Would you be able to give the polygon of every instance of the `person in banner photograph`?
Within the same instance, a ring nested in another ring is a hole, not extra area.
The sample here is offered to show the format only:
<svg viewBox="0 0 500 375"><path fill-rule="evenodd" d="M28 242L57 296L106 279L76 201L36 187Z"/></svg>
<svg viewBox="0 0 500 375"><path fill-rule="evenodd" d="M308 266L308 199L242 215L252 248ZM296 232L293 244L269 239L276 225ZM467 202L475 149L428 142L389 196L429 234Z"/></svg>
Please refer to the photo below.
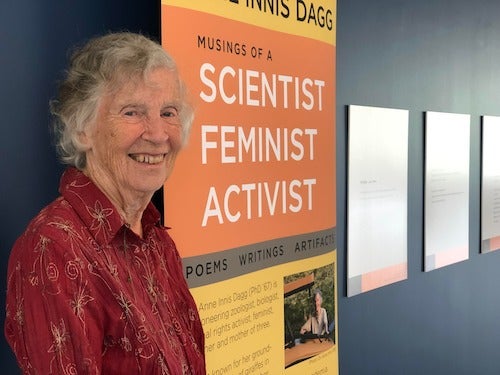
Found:
<svg viewBox="0 0 500 375"><path fill-rule="evenodd" d="M334 264L327 265L310 271L301 272L285 276L284 281L284 341L285 369L313 357L330 349L335 346L335 305ZM331 321L329 325L328 316Z"/></svg>
<svg viewBox="0 0 500 375"><path fill-rule="evenodd" d="M316 289L313 294L313 309L307 320L304 324L300 329L300 334L302 335L308 332L317 335L329 335L328 326L328 314L326 313L326 309L321 306L323 303L323 296L320 290Z"/></svg>
<svg viewBox="0 0 500 375"><path fill-rule="evenodd" d="M303 325L300 330L300 334L311 333L317 335L329 335L327 313L326 309L322 307L323 299L321 291L318 289L313 292L313 307L311 313L306 321Z"/></svg>
<svg viewBox="0 0 500 375"><path fill-rule="evenodd" d="M42 210L32 221L13 247L9 260L6 310L5 335L24 374L205 374L204 335L195 302L184 279L180 256L166 228L160 224L160 214L151 201L155 192L161 188L171 173L178 153L186 143L193 118L193 111L187 99L187 93L172 57L157 42L138 34L123 32L96 37L72 54L68 70L59 87L58 96L51 104L57 148L62 161L67 167L61 178L58 198Z"/></svg>

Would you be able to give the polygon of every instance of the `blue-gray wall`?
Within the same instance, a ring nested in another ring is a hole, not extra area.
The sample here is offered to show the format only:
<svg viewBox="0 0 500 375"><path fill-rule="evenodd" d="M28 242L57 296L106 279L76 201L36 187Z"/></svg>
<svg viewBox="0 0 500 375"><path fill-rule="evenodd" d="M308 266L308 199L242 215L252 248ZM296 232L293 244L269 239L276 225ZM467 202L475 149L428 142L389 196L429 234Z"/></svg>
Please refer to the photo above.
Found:
<svg viewBox="0 0 500 375"><path fill-rule="evenodd" d="M49 133L48 100L55 95L56 83L67 63L68 49L92 36L110 31L128 30L141 32L159 40L160 3L155 0L79 0L71 1L49 0L0 0L0 112L0 223L0 374L18 374L16 363L3 335L7 261L11 246L32 217L44 206L56 197L59 179L62 169L56 158Z"/></svg>
<svg viewBox="0 0 500 375"><path fill-rule="evenodd" d="M480 115L500 115L500 0L432 0L339 0L337 38L338 219L339 237L339 292L344 295L339 300L340 366L342 374L500 374L500 253L480 254ZM409 280L350 298L345 298L346 150L346 116L345 107L350 104L357 104L410 109L408 249ZM471 114L470 215L470 260L427 273L423 273L423 112L429 110Z"/></svg>
<svg viewBox="0 0 500 375"><path fill-rule="evenodd" d="M500 374L500 360L497 355L500 345L500 253L479 255L480 229L479 189L480 165L480 114L500 115L500 2L495 0L440 0L338 0L337 55L338 202L340 370L342 374ZM68 47L91 36L111 30L140 31L159 38L159 1L125 0L82 0L67 2L52 0L0 0L0 105L2 109L0 147L0 325L4 321L6 265L10 248L31 217L56 196L58 181L62 168L58 165L49 137L47 103L55 91L55 83L65 65ZM346 104L371 105L410 109L409 244L409 280L350 298L345 296ZM423 256L423 113L428 110L468 113L472 115L470 260L428 273L422 272ZM2 334L0 340L0 374L15 374L17 367Z"/></svg>

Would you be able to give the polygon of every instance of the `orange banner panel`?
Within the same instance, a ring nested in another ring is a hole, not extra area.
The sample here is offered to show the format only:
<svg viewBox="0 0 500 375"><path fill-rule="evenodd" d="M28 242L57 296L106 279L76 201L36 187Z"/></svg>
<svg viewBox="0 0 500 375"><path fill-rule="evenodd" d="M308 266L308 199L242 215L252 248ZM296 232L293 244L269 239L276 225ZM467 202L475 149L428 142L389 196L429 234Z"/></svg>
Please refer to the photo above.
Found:
<svg viewBox="0 0 500 375"><path fill-rule="evenodd" d="M196 110L196 115L188 147L180 154L174 173L166 184L166 221L185 256L201 255L257 242L335 227L335 135L334 126L335 112L334 47L319 41L278 32L187 9L175 8L175 12L163 10L163 39L166 48L177 61L182 75L190 91ZM194 27L186 28L184 23L187 18Z"/></svg>

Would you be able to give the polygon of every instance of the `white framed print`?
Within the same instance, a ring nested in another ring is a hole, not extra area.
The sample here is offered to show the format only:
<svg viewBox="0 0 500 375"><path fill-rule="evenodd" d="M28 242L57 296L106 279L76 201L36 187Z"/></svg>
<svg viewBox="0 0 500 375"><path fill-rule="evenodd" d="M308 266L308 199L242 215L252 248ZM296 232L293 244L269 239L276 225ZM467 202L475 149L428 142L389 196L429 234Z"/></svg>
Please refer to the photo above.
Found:
<svg viewBox="0 0 500 375"><path fill-rule="evenodd" d="M429 271L468 259L469 255L469 202L470 128L470 115L430 111L425 113L425 157L424 220L424 271Z"/></svg>
<svg viewBox="0 0 500 375"><path fill-rule="evenodd" d="M347 295L352 296L399 281L407 279L407 249L408 165L408 133L409 111L402 109L349 105L348 110L348 149L347 256L348 263L347 282Z"/></svg>
<svg viewBox="0 0 500 375"><path fill-rule="evenodd" d="M482 116L482 156L481 183L481 252L485 253L493 251L500 250L500 144L500 116Z"/></svg>

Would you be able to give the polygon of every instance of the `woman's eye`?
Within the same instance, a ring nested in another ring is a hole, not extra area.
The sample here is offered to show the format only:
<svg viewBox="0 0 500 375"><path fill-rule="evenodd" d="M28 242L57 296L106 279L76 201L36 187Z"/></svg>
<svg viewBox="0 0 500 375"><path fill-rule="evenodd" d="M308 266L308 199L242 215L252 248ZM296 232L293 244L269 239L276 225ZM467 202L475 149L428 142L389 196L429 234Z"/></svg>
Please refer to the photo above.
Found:
<svg viewBox="0 0 500 375"><path fill-rule="evenodd" d="M124 114L125 116L130 117L138 116L139 114L139 112L135 110L127 110L129 111L125 111Z"/></svg>
<svg viewBox="0 0 500 375"><path fill-rule="evenodd" d="M162 112L162 117L176 117L177 115L178 114L176 109L175 108L171 108Z"/></svg>
<svg viewBox="0 0 500 375"><path fill-rule="evenodd" d="M120 115L122 115L124 120L130 122L141 122L144 116L144 112L139 109L133 108L124 108Z"/></svg>
<svg viewBox="0 0 500 375"><path fill-rule="evenodd" d="M177 126L180 125L180 120L178 111L174 108L163 111L161 114L162 118L164 119L166 123Z"/></svg>

